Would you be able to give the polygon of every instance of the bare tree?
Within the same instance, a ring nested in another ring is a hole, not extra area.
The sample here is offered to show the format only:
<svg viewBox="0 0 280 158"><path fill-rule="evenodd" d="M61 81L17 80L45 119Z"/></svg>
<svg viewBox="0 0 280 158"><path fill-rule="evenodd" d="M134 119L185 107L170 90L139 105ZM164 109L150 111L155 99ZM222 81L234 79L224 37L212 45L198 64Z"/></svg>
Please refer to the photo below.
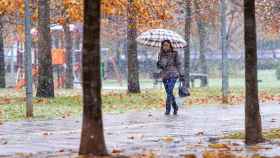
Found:
<svg viewBox="0 0 280 158"><path fill-rule="evenodd" d="M200 6L199 5L198 0L194 0L194 4L196 16L197 17L196 20L198 29L199 39L199 65L201 73L208 74L207 62L206 60L207 42L207 35L205 23L202 21L200 12L201 10ZM206 86L208 85L208 81L207 79L203 79L201 84L202 86Z"/></svg>
<svg viewBox="0 0 280 158"><path fill-rule="evenodd" d="M65 84L65 88L70 89L74 88L73 87L73 82L74 78L73 73L73 68L72 53L73 55L72 49L73 41L71 35L70 28L70 24L68 22L63 25L64 31L64 36L66 55L66 73Z"/></svg>
<svg viewBox="0 0 280 158"><path fill-rule="evenodd" d="M38 13L39 17L38 24L38 31L39 35L38 44L39 69L39 73L38 82L37 92L36 96L39 97L54 97L54 91L53 74L52 61L51 50L51 46L50 25L50 5L50 0L39 0L38 3Z"/></svg>
<svg viewBox="0 0 280 158"><path fill-rule="evenodd" d="M134 6L135 0L128 0L128 5L127 14L128 18L127 25L127 40L128 44L127 48L127 52L128 72L128 92L131 93L140 93L139 73L139 67L137 55L137 44L136 40L137 36L137 28L136 15L136 11Z"/></svg>
<svg viewBox="0 0 280 158"><path fill-rule="evenodd" d="M229 85L229 80L228 63L228 47L227 32L226 28L227 24L226 17L226 0L220 0L220 23L221 21L220 30L221 28L220 35L221 42L222 58L222 89L223 99L223 103L228 103Z"/></svg>
<svg viewBox="0 0 280 158"><path fill-rule="evenodd" d="M190 45L191 27L191 3L192 5L191 0L186 0L185 9L186 13L185 18L185 38L187 45L187 46L184 50L184 61L185 79L185 85L188 89L190 86L190 54Z"/></svg>
<svg viewBox="0 0 280 158"><path fill-rule="evenodd" d="M83 42L82 59L83 57L82 63L83 67L82 71L83 79L83 107L84 105L83 113L83 120L81 138L80 149L79 153L82 155L88 155L101 156L108 155L107 152L104 137L102 115L102 110L101 89L100 54L100 24L101 16L100 18L101 6L101 0L84 0L84 23Z"/></svg>
<svg viewBox="0 0 280 158"><path fill-rule="evenodd" d="M6 87L5 72L5 61L4 57L5 59L4 50L4 44L3 29L2 17L0 15L0 88L4 88Z"/></svg>
<svg viewBox="0 0 280 158"><path fill-rule="evenodd" d="M246 88L246 92L245 115L245 134L246 144L255 144L263 141L262 132L262 128L260 112L259 107L258 90L257 73L257 50L256 33L256 29L255 6L255 0L244 0L244 23L245 55L245 70Z"/></svg>
<svg viewBox="0 0 280 158"><path fill-rule="evenodd" d="M25 6L25 48L24 56L25 54L25 79L27 84L26 85L26 107L27 105L26 116L29 117L33 117L33 110L32 99L33 95L32 78L32 58L31 51L32 45L31 26L31 14L29 6L30 3L29 0L25 0L24 2Z"/></svg>

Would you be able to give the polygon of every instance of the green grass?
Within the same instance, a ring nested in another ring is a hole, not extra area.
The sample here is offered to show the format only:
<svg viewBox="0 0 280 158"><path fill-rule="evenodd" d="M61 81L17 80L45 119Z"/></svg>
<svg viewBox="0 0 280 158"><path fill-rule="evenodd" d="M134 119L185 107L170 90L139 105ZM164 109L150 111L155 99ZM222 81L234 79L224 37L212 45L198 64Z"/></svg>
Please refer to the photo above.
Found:
<svg viewBox="0 0 280 158"><path fill-rule="evenodd" d="M272 129L268 131L264 131L263 133L263 137L267 140L278 139L280 139L280 129ZM244 132L234 132L236 133L232 133L227 135L222 138L224 139L245 139L245 135Z"/></svg>
<svg viewBox="0 0 280 158"><path fill-rule="evenodd" d="M39 119L58 118L66 117L70 116L75 115L81 112L81 106L80 101L79 101L73 97L58 97L54 99L34 99L34 109L35 119ZM20 101L5 105L0 105L0 109L4 112L4 119L3 117L1 118L5 121L16 120L20 120L25 118L25 112L26 114L25 107L25 102L23 101Z"/></svg>
<svg viewBox="0 0 280 158"><path fill-rule="evenodd" d="M159 91L157 92L151 92L153 93L144 92L141 94L131 94L121 93L107 92L103 96L102 100L104 104L102 104L104 112L118 113L122 113L126 111L141 111L145 109L160 108L164 100L163 91ZM75 96L59 96L53 99L44 99L34 98L33 102L34 108L35 119L61 118L69 117L73 117L80 116L82 112L82 99L80 95ZM5 121L17 120L21 120L25 118L25 101L21 98L11 98L11 103L0 105L0 118Z"/></svg>
<svg viewBox="0 0 280 158"><path fill-rule="evenodd" d="M149 109L156 109L163 108L165 104L165 94L163 89L158 89L156 90L144 91L140 94L128 94L124 91L120 92L104 92L102 96L103 108L103 112L118 113L122 113L128 111L141 111ZM34 98L34 109L35 119L61 118L68 117L76 117L81 115L82 111L82 99L80 93L74 94L76 93L66 90L59 90L62 92L57 94L56 98L52 99L44 99ZM196 88L191 90L191 97L186 98L186 105L189 106L204 105L202 106L211 105L217 105L222 104L221 100L221 91L217 88ZM0 103L0 119L5 120L3 121L20 120L25 119L25 103L24 98L18 97L10 97L11 98L4 97L0 98L0 100L8 99L7 103ZM237 99L244 95L244 91L240 89L236 88L231 90L231 95L233 98L230 104L240 104L244 100ZM280 95L278 88L274 89L270 89L269 94ZM70 94L67 97L66 94ZM177 92L177 89L174 91Z"/></svg>
<svg viewBox="0 0 280 158"><path fill-rule="evenodd" d="M121 113L128 111L141 111L147 109L156 109L164 107L165 97L164 89L151 89L149 90L143 90L141 94L126 94L126 90L113 90L115 91L104 90L102 97L103 104L102 104L104 112ZM56 92L56 98L52 99L42 99L34 98L34 109L35 119L59 118L80 116L82 112L82 108L81 89L68 90L58 89ZM8 121L25 119L25 111L24 90L17 92L13 89L0 89L0 120ZM217 105L221 104L221 79L209 79L209 87L201 88L195 88L191 89L191 96L187 99L186 103L188 106L195 105L207 105L211 104ZM263 81L259 83L261 99L268 100L264 97L271 96L280 96L280 81L276 81L275 72L273 71L259 71L259 79ZM236 78L230 78L230 95L232 96L230 104L243 104L244 88L244 79ZM104 81L103 84L111 86L119 84L115 81ZM150 85L150 89L152 85L152 80L143 80L140 84ZM177 92L176 88L175 92Z"/></svg>
<svg viewBox="0 0 280 158"><path fill-rule="evenodd" d="M260 70L262 71L258 71L258 80L261 80L261 82L259 82L259 88L262 89L268 89L278 87L280 87L280 81L276 79L275 70ZM245 88L245 76L242 78L233 78L233 77L229 79L229 86L232 88ZM216 88L221 88L222 81L221 78L213 78L209 80L209 87ZM244 71L243 74L245 74Z"/></svg>
<svg viewBox="0 0 280 158"><path fill-rule="evenodd" d="M260 82L259 83L259 88L262 89L268 89L278 87L280 87L280 81L276 79L275 70L259 70L258 73L258 79L262 81ZM241 76L243 77L237 77L239 78L233 77L229 78L229 85L232 89L239 88L244 88L245 86L245 76ZM212 88L216 89L217 88L221 88L222 81L220 76L217 76L217 77L209 79L209 87ZM120 85L117 81L113 80L104 80L103 83L104 87L109 86L120 86ZM140 85L144 87L152 87L153 81L153 80L146 79L140 81ZM123 81L123 86L125 89L127 84L126 81ZM198 79L195 84L196 87L198 87L200 83L199 83ZM242 72L240 73L244 74L246 73Z"/></svg>

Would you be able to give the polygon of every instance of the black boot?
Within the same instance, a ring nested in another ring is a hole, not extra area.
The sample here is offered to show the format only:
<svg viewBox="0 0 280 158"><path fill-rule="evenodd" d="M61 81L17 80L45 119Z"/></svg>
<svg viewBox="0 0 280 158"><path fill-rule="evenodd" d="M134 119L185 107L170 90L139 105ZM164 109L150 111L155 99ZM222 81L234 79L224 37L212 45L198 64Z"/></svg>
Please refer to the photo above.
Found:
<svg viewBox="0 0 280 158"><path fill-rule="evenodd" d="M176 102L175 103L175 99L172 104L173 110L174 110L173 114L176 115L177 115L178 110L178 106Z"/></svg>
<svg viewBox="0 0 280 158"><path fill-rule="evenodd" d="M171 110L171 106L170 103L167 102L166 105L166 110L165 115L169 115Z"/></svg>

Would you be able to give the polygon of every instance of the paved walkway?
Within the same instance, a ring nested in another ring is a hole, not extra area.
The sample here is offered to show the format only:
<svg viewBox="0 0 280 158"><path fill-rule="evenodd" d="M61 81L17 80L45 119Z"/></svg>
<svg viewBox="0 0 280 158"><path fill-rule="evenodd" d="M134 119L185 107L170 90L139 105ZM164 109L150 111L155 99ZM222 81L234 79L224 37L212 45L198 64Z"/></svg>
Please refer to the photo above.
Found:
<svg viewBox="0 0 280 158"><path fill-rule="evenodd" d="M198 106L190 108L181 109L178 116L164 116L163 111L133 112L122 114L106 114L104 119L105 127L106 141L109 151L115 149L122 150L122 154L129 154L140 153L151 150L163 157L178 157L183 154L190 153L201 153L212 139L227 133L234 131L238 131L244 128L244 106L230 106L226 107L218 106ZM70 150L77 151L79 146L80 133L81 123L81 119L60 119L62 120L32 121L7 122L0 126L0 158L22 153L32 153L60 151L66 151ZM261 106L263 126L263 129L280 128L280 105L276 104L267 104ZM276 155L280 150L280 145L278 144L270 150L263 151L262 154L267 155ZM171 138L174 139L169 143L166 141Z"/></svg>

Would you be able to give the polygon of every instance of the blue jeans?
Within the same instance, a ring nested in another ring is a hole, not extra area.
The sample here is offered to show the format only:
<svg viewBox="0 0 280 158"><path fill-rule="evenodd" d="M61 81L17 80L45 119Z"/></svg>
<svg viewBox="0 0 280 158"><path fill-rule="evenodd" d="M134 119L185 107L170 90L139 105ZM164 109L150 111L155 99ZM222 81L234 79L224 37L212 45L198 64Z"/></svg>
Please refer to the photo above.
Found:
<svg viewBox="0 0 280 158"><path fill-rule="evenodd" d="M173 90L175 86L177 79L178 78L171 77L173 78L165 79L163 81L167 97L166 100L166 112L169 113L171 109L171 104L172 106L174 111L177 111L178 110L178 106L177 106L173 92Z"/></svg>

